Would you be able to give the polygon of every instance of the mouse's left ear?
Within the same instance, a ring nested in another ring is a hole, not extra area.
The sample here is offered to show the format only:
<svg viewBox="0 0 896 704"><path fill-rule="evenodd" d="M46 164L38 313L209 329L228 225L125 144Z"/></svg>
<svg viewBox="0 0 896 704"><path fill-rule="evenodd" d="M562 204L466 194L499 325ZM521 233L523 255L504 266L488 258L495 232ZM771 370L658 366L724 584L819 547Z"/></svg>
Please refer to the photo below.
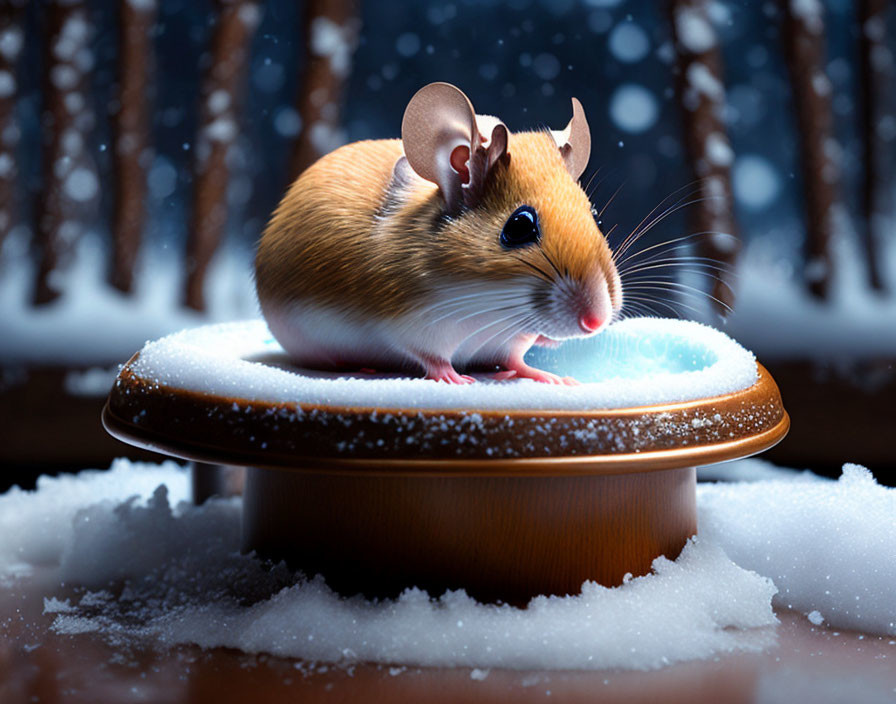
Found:
<svg viewBox="0 0 896 704"><path fill-rule="evenodd" d="M419 176L438 185L446 204L446 212L456 214L465 206L471 208L477 205L482 196L486 177L497 161L507 153L508 130L499 120L485 116L477 116L467 96L455 86L447 83L432 83L419 90L408 104L402 121L402 143L408 163Z"/></svg>
<svg viewBox="0 0 896 704"><path fill-rule="evenodd" d="M560 151L567 168L574 180L578 180L585 169L590 158L591 142L590 130L581 104L576 98L572 98L573 117L563 131L551 131Z"/></svg>

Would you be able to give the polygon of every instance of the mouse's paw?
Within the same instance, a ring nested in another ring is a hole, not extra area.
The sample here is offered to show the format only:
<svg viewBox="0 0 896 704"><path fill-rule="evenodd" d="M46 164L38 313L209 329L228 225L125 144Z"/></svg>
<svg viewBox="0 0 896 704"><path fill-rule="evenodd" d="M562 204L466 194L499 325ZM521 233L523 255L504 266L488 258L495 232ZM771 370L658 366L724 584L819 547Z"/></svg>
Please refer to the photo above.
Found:
<svg viewBox="0 0 896 704"><path fill-rule="evenodd" d="M426 373L425 378L439 382L445 382L451 384L465 385L476 382L474 378L470 376L458 373L448 361L428 361L426 364Z"/></svg>
<svg viewBox="0 0 896 704"><path fill-rule="evenodd" d="M535 340L533 344L536 346L553 349L560 347L562 343L562 341L550 338L543 335L539 335Z"/></svg>
<svg viewBox="0 0 896 704"><path fill-rule="evenodd" d="M507 379L511 378L530 379L540 383L546 383L556 385L564 385L573 386L578 385L580 383L571 377L561 377L552 373L532 367L521 361L511 361L506 365L507 369L494 376L498 379Z"/></svg>

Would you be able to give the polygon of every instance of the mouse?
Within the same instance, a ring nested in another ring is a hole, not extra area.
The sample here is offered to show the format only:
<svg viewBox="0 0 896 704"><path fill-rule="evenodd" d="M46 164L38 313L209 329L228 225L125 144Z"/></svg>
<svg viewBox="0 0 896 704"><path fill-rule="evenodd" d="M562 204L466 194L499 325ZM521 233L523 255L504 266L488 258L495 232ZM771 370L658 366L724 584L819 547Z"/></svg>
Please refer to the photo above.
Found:
<svg viewBox="0 0 896 704"><path fill-rule="evenodd" d="M578 182L590 158L591 135L581 102L572 98L572 117L564 129L511 132L498 117L477 114L469 98L453 84L438 82L424 86L408 101L401 124L401 138L359 141L339 147L309 166L289 187L262 234L256 254L255 281L260 308L272 334L297 366L326 370L395 370L450 384L472 384L472 370L489 370L495 379L527 379L550 384L573 384L577 381L530 366L523 359L532 345L557 346L566 340L596 335L607 327L622 308L623 293L612 250L599 227L590 200Z"/></svg>

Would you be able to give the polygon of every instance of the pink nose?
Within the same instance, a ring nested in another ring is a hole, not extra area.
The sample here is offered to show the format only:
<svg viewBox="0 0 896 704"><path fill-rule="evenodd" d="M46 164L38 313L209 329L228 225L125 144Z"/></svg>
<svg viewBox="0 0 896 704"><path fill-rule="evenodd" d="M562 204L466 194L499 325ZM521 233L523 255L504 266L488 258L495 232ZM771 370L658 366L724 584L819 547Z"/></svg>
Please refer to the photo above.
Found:
<svg viewBox="0 0 896 704"><path fill-rule="evenodd" d="M593 332L599 328L603 321L598 317L592 313L581 315L579 322L580 326L584 332L589 333Z"/></svg>

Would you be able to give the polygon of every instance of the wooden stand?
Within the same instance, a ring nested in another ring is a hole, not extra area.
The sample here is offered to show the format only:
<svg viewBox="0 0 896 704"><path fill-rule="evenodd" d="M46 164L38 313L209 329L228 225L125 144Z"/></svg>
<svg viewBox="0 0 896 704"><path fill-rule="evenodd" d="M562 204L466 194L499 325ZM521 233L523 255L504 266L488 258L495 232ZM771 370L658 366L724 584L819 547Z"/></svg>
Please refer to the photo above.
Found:
<svg viewBox="0 0 896 704"><path fill-rule="evenodd" d="M333 475L327 472L248 469L244 494L243 547L265 556L287 560L312 574L322 573L331 587L343 593L361 592L370 597L395 596L412 584L437 596L448 589L463 589L479 600L522 604L538 594L577 594L586 579L611 587L621 583L625 574L646 575L655 556L676 558L689 537L697 532L694 468L607 475L547 476L382 476L372 467L369 475Z"/></svg>
<svg viewBox="0 0 896 704"><path fill-rule="evenodd" d="M653 560L662 554L673 560L697 529L694 466L752 455L778 443L790 426L774 381L760 365L755 385L731 394L675 404L600 410L505 410L335 407L259 400L253 388L224 397L163 384L154 369L135 364L137 356L121 370L102 417L108 431L126 442L199 463L198 496L221 491L212 464L247 467L243 497L243 549L276 560L285 560L310 575L321 574L339 593L389 597L414 586L438 595L449 589L463 589L479 600L523 604L536 595L576 594L587 579L609 586L649 572Z"/></svg>

